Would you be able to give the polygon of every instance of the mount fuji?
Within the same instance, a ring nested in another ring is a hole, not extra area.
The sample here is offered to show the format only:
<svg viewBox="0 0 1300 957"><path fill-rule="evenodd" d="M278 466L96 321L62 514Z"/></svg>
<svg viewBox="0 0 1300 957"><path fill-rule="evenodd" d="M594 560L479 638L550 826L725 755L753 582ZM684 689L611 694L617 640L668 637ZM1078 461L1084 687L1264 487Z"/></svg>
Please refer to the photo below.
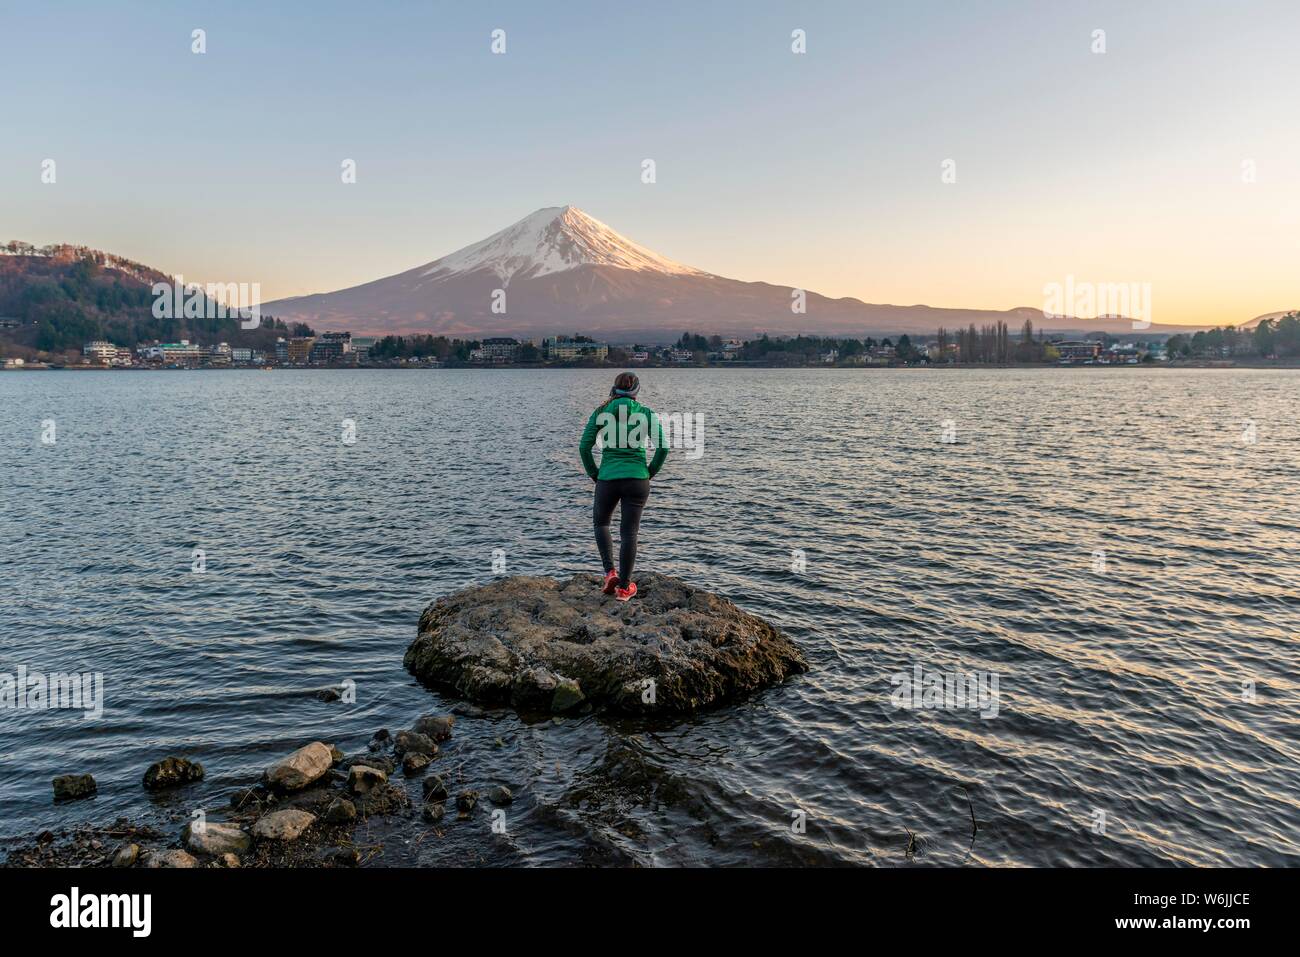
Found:
<svg viewBox="0 0 1300 957"><path fill-rule="evenodd" d="M729 279L677 262L637 244L574 206L542 208L483 240L414 269L338 291L277 300L261 306L264 312L279 319L307 322L319 330L350 330L357 334L430 333L467 338L494 336L536 337L579 332L616 342L664 343L675 339L684 331L735 336L802 333L850 336L932 332L940 325L953 328L1004 321L1017 331L1026 318L1044 326L1042 310L1029 308L996 311L868 304L853 298L832 299L807 291L805 312L792 311L792 287ZM1127 320L1069 320L1046 324L1060 328L1132 331Z"/></svg>

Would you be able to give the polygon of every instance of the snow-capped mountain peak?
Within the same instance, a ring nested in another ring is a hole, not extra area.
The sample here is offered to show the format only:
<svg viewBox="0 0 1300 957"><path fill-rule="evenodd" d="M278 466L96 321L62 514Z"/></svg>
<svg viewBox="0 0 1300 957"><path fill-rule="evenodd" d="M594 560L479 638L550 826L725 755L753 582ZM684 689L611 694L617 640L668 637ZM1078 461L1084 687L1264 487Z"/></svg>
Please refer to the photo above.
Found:
<svg viewBox="0 0 1300 957"><path fill-rule="evenodd" d="M574 206L542 208L482 241L463 248L428 265L421 276L434 281L482 269L491 269L504 283L516 278L533 278L588 265L603 265L654 273L683 276L705 276L709 274L663 257L623 236Z"/></svg>

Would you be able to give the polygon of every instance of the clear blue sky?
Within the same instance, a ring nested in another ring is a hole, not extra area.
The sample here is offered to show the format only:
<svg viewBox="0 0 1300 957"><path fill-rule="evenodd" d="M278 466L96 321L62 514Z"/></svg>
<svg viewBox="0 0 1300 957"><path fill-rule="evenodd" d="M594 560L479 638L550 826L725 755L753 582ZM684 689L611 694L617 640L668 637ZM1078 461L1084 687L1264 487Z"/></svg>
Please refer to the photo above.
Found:
<svg viewBox="0 0 1300 957"><path fill-rule="evenodd" d="M890 3L2 3L0 57L5 66L0 128L0 240L87 243L199 281L259 281L268 298L342 287L397 272L484 237L542 206L573 204L661 254L726 276L774 281L873 301L998 308L1040 304L1043 283L1064 279L1153 282L1157 321L1233 321L1300 304L1300 55L1300 2L955 2ZM339 182L344 158L358 161L358 184ZM807 55L790 53L792 29L807 30ZM507 30L507 54L490 54L492 29ZM207 31L207 54L190 53L192 29ZM640 183L642 159L657 161L657 184ZM43 159L57 161L57 184L39 182ZM956 159L957 183L940 183L941 161ZM1107 53L1090 53L1092 30L1106 30ZM1256 162L1256 182L1241 182L1242 161Z"/></svg>

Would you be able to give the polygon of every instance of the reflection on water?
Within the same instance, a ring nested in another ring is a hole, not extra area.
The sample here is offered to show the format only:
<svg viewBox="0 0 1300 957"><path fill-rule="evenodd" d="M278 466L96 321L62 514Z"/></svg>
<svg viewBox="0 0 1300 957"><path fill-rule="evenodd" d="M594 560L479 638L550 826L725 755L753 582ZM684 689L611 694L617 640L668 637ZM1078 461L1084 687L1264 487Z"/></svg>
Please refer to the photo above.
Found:
<svg viewBox="0 0 1300 957"><path fill-rule="evenodd" d="M641 399L661 412L704 413L704 455L672 457L654 487L643 528L641 564L716 589L788 630L806 649L813 671L740 706L673 722L630 723L593 717L529 724L506 711L463 720L441 760L472 785L510 784L516 795L506 836L491 836L485 816L386 859L435 863L903 863L1025 865L1300 863L1298 672L1300 373L1288 371L1049 370L991 372L646 370ZM97 721L66 711L0 711L0 834L122 814L185 815L191 803L215 807L271 759L316 736L354 751L380 726L401 727L418 713L452 706L404 674L400 658L428 599L492 576L492 549L504 549L508 573L564 574L594 567L588 482L577 463L576 437L611 376L603 371L32 373L0 376L7 426L0 435L0 571L8 587L0 615L0 670L103 672L106 710ZM891 706L892 677L916 669L997 676L998 712ZM139 784L148 763L179 751L207 765L206 782L154 805ZM52 807L50 778L68 771L91 771L101 784L94 801ZM353 679L357 704L317 701L314 689ZM58 442L41 444L41 421L53 418ZM356 444L342 442L343 419L356 421Z"/></svg>

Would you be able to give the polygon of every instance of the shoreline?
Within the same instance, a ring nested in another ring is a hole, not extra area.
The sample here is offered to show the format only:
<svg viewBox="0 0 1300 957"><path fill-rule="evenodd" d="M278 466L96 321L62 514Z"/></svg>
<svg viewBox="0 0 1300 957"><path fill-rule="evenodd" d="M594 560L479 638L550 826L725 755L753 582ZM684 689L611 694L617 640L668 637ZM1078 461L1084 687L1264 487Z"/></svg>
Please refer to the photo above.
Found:
<svg viewBox="0 0 1300 957"><path fill-rule="evenodd" d="M195 808L186 816L182 808L173 805L170 823L143 815L85 822L6 838L2 868L249 868L353 867L384 863L389 851L405 852L411 844L447 839L451 830L514 800L512 791L486 771L467 778L465 760L443 760L457 720L487 717L488 709L462 702L445 714L427 714L414 719L411 730L379 729L363 747L348 754L315 738L267 768L259 779L242 784L225 796L227 803ZM149 769L174 761L197 769L198 777L183 778L153 793L183 801L185 786L203 780L202 768L172 754ZM466 864L476 863L472 846L483 844L482 832L474 827L464 852ZM308 768L315 759L315 768L286 786L284 767ZM56 805L76 801L55 797ZM413 729L422 727L437 733L424 734Z"/></svg>
<svg viewBox="0 0 1300 957"><path fill-rule="evenodd" d="M793 365L736 361L723 363L654 365L640 363L625 365L593 365L550 363L521 364L511 363L436 365L392 365L278 366L110 367L89 365L67 366L42 365L0 369L0 373L51 372L145 373L162 372L260 372L433 371L514 371L577 370L606 371L618 369L672 370L765 369L812 371L853 371L866 373L895 371L918 372L1065 370L1158 370L1167 371L1253 369L1300 369L1300 358L1269 361L1211 360L1147 363L1018 363L1014 364L972 363L909 365L863 365L839 364Z"/></svg>

